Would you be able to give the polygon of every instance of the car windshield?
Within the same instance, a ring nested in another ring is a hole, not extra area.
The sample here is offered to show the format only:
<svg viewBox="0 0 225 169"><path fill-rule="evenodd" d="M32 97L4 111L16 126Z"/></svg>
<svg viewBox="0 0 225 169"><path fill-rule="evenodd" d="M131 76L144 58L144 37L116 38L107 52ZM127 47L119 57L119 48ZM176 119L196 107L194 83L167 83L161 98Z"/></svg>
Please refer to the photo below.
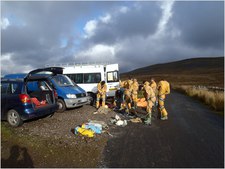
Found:
<svg viewBox="0 0 225 169"><path fill-rule="evenodd" d="M54 82L58 84L60 86L76 86L72 81L70 78L65 75L58 75L53 77Z"/></svg>

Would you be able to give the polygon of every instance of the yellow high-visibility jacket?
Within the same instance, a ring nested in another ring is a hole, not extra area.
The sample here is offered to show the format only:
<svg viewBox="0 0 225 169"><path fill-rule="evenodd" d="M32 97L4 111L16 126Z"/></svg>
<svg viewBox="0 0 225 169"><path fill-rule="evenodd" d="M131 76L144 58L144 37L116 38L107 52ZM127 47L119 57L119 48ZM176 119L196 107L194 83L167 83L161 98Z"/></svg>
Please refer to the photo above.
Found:
<svg viewBox="0 0 225 169"><path fill-rule="evenodd" d="M128 89L131 88L133 81L131 80L129 80L127 81Z"/></svg>
<svg viewBox="0 0 225 169"><path fill-rule="evenodd" d="M119 84L121 88L125 88L126 84L126 81L120 81Z"/></svg>
<svg viewBox="0 0 225 169"><path fill-rule="evenodd" d="M97 86L98 92L99 93L102 95L106 94L107 89L107 85L105 83L103 87L101 84L101 81L100 84L99 82Z"/></svg>
<svg viewBox="0 0 225 169"><path fill-rule="evenodd" d="M156 91L157 87L157 85L155 81L153 80L152 79L150 86L152 87L153 91Z"/></svg>
<svg viewBox="0 0 225 169"><path fill-rule="evenodd" d="M151 99L151 98L155 97L155 94L153 90L149 85L145 85L144 88L144 95L146 99L147 101L147 99Z"/></svg>
<svg viewBox="0 0 225 169"><path fill-rule="evenodd" d="M133 82L132 85L132 90L134 91L138 91L139 87L139 86L138 82Z"/></svg>
<svg viewBox="0 0 225 169"><path fill-rule="evenodd" d="M158 85L158 91L159 91L158 95L160 95L169 94L170 92L170 86L169 82L165 81L163 81L163 80L159 82Z"/></svg>

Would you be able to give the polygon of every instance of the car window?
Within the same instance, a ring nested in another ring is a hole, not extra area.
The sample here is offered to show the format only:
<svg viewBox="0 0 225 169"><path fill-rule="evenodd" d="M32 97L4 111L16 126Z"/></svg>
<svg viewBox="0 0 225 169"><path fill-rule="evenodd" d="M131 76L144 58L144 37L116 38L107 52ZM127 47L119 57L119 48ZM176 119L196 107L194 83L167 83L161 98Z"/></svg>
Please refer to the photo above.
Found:
<svg viewBox="0 0 225 169"><path fill-rule="evenodd" d="M28 82L27 84L27 88L28 92L31 92L39 90L38 89L38 83L35 81L31 81L33 82Z"/></svg>
<svg viewBox="0 0 225 169"><path fill-rule="evenodd" d="M48 88L45 81L31 81L33 82L29 82L27 83L27 87L28 93L36 91L46 91L50 89Z"/></svg>
<svg viewBox="0 0 225 169"><path fill-rule="evenodd" d="M11 83L10 88L10 94L18 94L19 92L19 84L17 83Z"/></svg>
<svg viewBox="0 0 225 169"><path fill-rule="evenodd" d="M1 86L1 94L18 94L20 92L19 89L19 84L17 83L2 83Z"/></svg>
<svg viewBox="0 0 225 169"><path fill-rule="evenodd" d="M1 83L1 94L7 94L7 91L10 90L9 85L11 83Z"/></svg>
<svg viewBox="0 0 225 169"><path fill-rule="evenodd" d="M48 88L45 81L39 81L38 84L39 88L43 91L46 91L50 89Z"/></svg>

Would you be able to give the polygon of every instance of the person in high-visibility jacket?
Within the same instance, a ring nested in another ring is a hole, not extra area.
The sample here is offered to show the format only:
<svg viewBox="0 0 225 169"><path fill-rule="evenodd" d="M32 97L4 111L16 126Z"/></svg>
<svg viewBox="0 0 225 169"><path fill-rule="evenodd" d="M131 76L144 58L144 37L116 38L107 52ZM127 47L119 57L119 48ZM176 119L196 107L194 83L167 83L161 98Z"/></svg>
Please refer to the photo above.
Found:
<svg viewBox="0 0 225 169"><path fill-rule="evenodd" d="M100 99L102 99L102 107L105 107L105 102L106 96L107 86L105 82L106 81L102 81L98 83L97 88L97 97L96 104L96 108L99 108L100 105L99 104Z"/></svg>
<svg viewBox="0 0 225 169"><path fill-rule="evenodd" d="M149 82L147 80L144 84L143 91L144 89L144 95L147 102L147 109L146 107L147 115L145 122L144 120L145 124L151 125L152 109L153 105L154 105L156 100L155 93L151 87Z"/></svg>
<svg viewBox="0 0 225 169"><path fill-rule="evenodd" d="M137 103L138 95L139 85L137 81L137 79L133 79L133 83L131 85L131 96L134 109L135 108L137 108Z"/></svg>
<svg viewBox="0 0 225 169"><path fill-rule="evenodd" d="M125 84L124 99L125 99L124 106L126 109L126 111L128 114L131 108L132 100L132 94L131 96L132 88L132 80L127 80Z"/></svg>
<svg viewBox="0 0 225 169"><path fill-rule="evenodd" d="M155 81L154 78L151 78L151 80L150 85L153 90L155 93L156 95L157 85Z"/></svg>
<svg viewBox="0 0 225 169"><path fill-rule="evenodd" d="M121 81L120 79L119 84L119 88L120 86L119 90L117 90L115 94L114 105L116 108L119 108L119 110L123 110L124 108L124 104L125 106L124 102L125 98L124 100L124 93L125 89L126 81Z"/></svg>
<svg viewBox="0 0 225 169"><path fill-rule="evenodd" d="M164 106L165 104L164 105L165 99L167 94L170 94L170 86L169 82L165 81L166 80L161 80L158 84L158 94L159 110L161 114L161 120L167 120L168 118L168 113L165 108Z"/></svg>
<svg viewBox="0 0 225 169"><path fill-rule="evenodd" d="M125 88L126 82L127 81L121 81L120 79L119 84L120 88Z"/></svg>
<svg viewBox="0 0 225 169"><path fill-rule="evenodd" d="M155 94L156 97L158 94L157 85L154 79L155 78L151 78L150 85L153 90ZM157 107L158 103L158 99L156 98L155 104L154 107Z"/></svg>

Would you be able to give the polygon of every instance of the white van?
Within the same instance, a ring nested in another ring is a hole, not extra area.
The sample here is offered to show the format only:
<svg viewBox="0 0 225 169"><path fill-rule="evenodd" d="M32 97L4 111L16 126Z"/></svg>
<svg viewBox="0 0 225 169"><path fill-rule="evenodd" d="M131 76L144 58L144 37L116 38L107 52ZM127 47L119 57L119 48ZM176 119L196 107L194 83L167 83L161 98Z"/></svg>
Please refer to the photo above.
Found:
<svg viewBox="0 0 225 169"><path fill-rule="evenodd" d="M119 65L117 64L73 64L75 65L62 66L64 67L63 74L65 74L69 77L77 84L82 88L93 98L97 97L95 96L97 91L97 84L101 81L105 81L107 85L107 94L106 92L107 97L113 97L115 96L115 92L119 87Z"/></svg>

